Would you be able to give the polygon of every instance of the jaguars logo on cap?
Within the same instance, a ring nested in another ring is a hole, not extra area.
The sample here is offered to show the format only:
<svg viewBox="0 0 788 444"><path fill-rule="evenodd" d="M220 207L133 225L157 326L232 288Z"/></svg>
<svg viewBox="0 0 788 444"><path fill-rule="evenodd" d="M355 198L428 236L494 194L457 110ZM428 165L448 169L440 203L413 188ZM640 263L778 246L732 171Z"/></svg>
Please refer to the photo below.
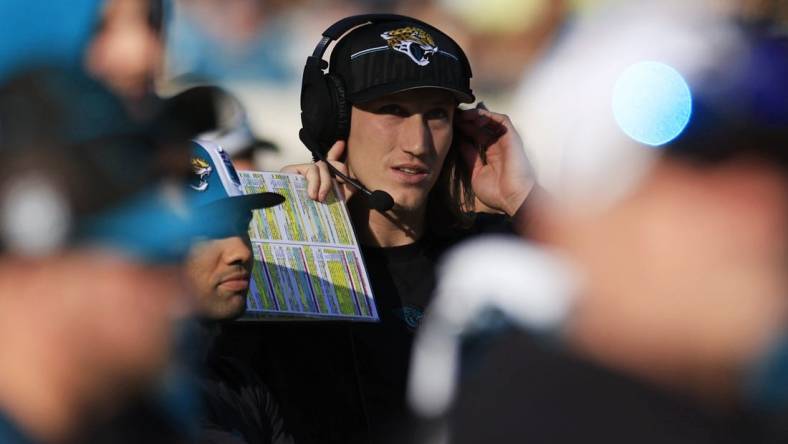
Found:
<svg viewBox="0 0 788 444"><path fill-rule="evenodd" d="M387 41L389 48L408 55L412 61L420 66L425 66L429 64L432 55L438 52L438 48L435 44L432 36L422 29L415 27L405 27L385 32L380 36Z"/></svg>
<svg viewBox="0 0 788 444"><path fill-rule="evenodd" d="M212 172L212 167L206 160L199 157L192 157L191 162L192 170L192 174L190 186L194 191L205 191L208 187L208 177Z"/></svg>

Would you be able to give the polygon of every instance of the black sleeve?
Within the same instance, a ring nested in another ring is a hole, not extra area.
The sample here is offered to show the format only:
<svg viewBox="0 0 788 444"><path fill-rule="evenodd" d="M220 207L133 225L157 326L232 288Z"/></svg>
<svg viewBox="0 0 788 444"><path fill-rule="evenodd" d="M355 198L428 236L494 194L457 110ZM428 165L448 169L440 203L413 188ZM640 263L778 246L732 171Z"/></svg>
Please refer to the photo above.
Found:
<svg viewBox="0 0 788 444"><path fill-rule="evenodd" d="M474 224L472 230L474 234L514 234L514 230L511 218L509 216L502 214L476 213Z"/></svg>
<svg viewBox="0 0 788 444"><path fill-rule="evenodd" d="M229 432L236 437L243 437L247 443L293 444L292 436L285 430L285 423L276 400L266 385L253 371L241 361L227 357L212 357L208 362L202 383L203 405L202 431L206 434L216 436L219 431Z"/></svg>
<svg viewBox="0 0 788 444"><path fill-rule="evenodd" d="M216 429L210 426L205 426L200 431L199 444L250 444L245 439L230 432L223 430Z"/></svg>
<svg viewBox="0 0 788 444"><path fill-rule="evenodd" d="M259 405L263 406L265 419L267 419L270 430L271 440L271 444L294 444L294 439L286 430L284 418L281 413L279 405L271 392L266 386L261 383L256 391L255 397L258 399Z"/></svg>

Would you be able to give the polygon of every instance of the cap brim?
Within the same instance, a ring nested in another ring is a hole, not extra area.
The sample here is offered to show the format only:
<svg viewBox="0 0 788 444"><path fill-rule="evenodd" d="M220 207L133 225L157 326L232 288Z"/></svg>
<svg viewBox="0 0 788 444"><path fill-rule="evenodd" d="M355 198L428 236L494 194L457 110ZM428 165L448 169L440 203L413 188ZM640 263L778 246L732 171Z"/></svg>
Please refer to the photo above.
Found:
<svg viewBox="0 0 788 444"><path fill-rule="evenodd" d="M225 199L221 199L205 206L205 210L213 212L216 214L225 214L228 212L243 212L272 207L284 203L285 197L277 193L267 192L231 197Z"/></svg>
<svg viewBox="0 0 788 444"><path fill-rule="evenodd" d="M252 216L252 211L271 207L284 202L285 198L279 194L267 192L255 194L224 198L203 206L196 210L200 222L199 235L210 238L220 238L236 236L248 230L248 223ZM247 224L242 227L239 223Z"/></svg>
<svg viewBox="0 0 788 444"><path fill-rule="evenodd" d="M233 201L237 203L237 205L250 210L260 209L272 207L280 204L285 201L285 197L277 193L266 192L240 196L229 198Z"/></svg>
<svg viewBox="0 0 788 444"><path fill-rule="evenodd" d="M209 230L205 227L212 223L197 215L192 206L178 198L161 186L154 186L129 197L120 203L97 214L88 216L79 222L75 235L75 242L97 245L115 250L144 262L179 262L185 257L191 245L193 238Z"/></svg>
<svg viewBox="0 0 788 444"><path fill-rule="evenodd" d="M429 89L439 89L451 92L457 99L461 103L472 103L476 100L473 95L455 88L448 87L444 85L433 85L420 83L418 84L388 84L370 88L350 95L350 103L365 103L379 98L388 95L411 90L431 88Z"/></svg>
<svg viewBox="0 0 788 444"><path fill-rule="evenodd" d="M76 235L78 241L106 246L135 257L144 262L180 262L188 251L195 237L206 237L219 238L238 235L237 222L242 215L256 209L268 208L284 202L285 198L281 194L267 192L222 199L198 208L189 206L181 208L158 188L141 192L122 204L86 219L80 223Z"/></svg>

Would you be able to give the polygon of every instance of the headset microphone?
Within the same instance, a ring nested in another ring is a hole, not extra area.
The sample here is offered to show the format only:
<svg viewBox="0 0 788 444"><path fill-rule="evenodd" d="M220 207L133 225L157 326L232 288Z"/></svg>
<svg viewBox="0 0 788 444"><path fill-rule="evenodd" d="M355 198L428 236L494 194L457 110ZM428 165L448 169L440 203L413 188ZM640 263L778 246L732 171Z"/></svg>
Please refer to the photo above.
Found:
<svg viewBox="0 0 788 444"><path fill-rule="evenodd" d="M371 191L360 183L344 174L334 167L331 163L327 161L325 157L317 147L317 145L306 130L302 129L299 132L299 138L312 153L317 160L322 160L328 167L331 172L362 192L367 198L367 204L369 208L376 210L382 213L391 209L394 205L394 201L391 195L384 191L380 190Z"/></svg>

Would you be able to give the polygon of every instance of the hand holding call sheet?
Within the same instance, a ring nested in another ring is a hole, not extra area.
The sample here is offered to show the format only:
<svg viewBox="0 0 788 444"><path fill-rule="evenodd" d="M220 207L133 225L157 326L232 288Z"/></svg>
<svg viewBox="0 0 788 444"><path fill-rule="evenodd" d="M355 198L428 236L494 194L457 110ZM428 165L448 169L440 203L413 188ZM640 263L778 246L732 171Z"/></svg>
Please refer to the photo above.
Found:
<svg viewBox="0 0 788 444"><path fill-rule="evenodd" d="M255 210L249 233L255 259L247 302L247 311L242 320L273 318L377 321L378 317L368 277L346 207L335 186L324 203L314 201L307 196L307 179L297 174L247 171L240 171L239 175L244 193L274 192L282 194L287 200L281 205L261 210Z"/></svg>

